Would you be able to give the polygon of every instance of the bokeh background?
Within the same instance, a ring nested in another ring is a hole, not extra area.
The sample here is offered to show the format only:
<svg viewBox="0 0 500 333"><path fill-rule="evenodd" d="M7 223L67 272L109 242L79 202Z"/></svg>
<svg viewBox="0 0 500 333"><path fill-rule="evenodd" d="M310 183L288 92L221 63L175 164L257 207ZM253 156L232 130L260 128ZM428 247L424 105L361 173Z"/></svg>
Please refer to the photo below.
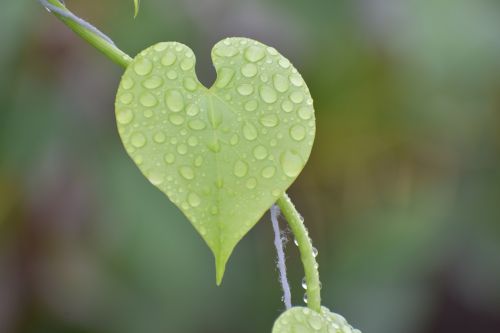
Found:
<svg viewBox="0 0 500 333"><path fill-rule="evenodd" d="M143 0L140 14L134 21L132 0L67 0L68 7L109 34L121 48L131 55L158 41L180 41L190 46L198 56L197 73L206 85L213 83L215 74L209 57L211 46L226 36L247 36L277 47L301 71L314 97L317 115L317 139L309 163L289 192L302 214L318 249L324 304L347 317L352 324L366 333L441 333L500 332L500 2L495 0L203 0ZM122 70L82 41L33 0L2 1L0 15L0 333L135 333L139 332L226 333L268 332L283 308L276 270L271 225L267 216L242 241L231 258L222 287L216 287L212 254L180 212L157 190L145 180L124 151L116 131L113 108L114 96ZM289 275L295 304L302 304L302 271L295 246L290 242L287 247Z"/></svg>

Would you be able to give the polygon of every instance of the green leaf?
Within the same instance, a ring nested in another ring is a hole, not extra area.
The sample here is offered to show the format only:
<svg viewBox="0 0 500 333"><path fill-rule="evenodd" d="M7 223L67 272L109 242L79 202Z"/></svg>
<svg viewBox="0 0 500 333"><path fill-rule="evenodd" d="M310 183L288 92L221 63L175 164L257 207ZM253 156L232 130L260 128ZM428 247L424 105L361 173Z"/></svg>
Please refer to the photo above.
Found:
<svg viewBox="0 0 500 333"><path fill-rule="evenodd" d="M328 308L324 307L321 308L321 314L305 307L294 307L281 314L280 316L275 322L272 333L362 333L359 330L352 328L342 316L331 312Z"/></svg>
<svg viewBox="0 0 500 333"><path fill-rule="evenodd" d="M246 38L228 38L216 44L212 51L212 57L217 73L217 80L209 90L199 82L195 73L195 55L187 46L174 42L160 43L141 52L128 67L119 86L116 101L116 116L120 135L126 149L144 175L180 208L206 242L215 256L217 285L221 282L227 261L235 246L297 177L309 157L315 134L313 102L305 82L295 68L273 48Z"/></svg>
<svg viewBox="0 0 500 333"><path fill-rule="evenodd" d="M139 10L140 0L134 0L134 18L137 17L137 16L139 12Z"/></svg>

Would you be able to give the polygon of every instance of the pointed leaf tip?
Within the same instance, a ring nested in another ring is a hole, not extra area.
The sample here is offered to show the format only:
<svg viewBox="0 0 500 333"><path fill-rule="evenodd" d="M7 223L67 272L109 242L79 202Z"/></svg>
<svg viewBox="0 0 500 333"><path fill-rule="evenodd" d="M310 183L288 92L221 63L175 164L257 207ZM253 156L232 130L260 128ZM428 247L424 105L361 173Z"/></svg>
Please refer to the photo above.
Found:
<svg viewBox="0 0 500 333"><path fill-rule="evenodd" d="M225 272L225 268L229 257L220 255L215 255L216 276L216 282L217 286L220 286Z"/></svg>

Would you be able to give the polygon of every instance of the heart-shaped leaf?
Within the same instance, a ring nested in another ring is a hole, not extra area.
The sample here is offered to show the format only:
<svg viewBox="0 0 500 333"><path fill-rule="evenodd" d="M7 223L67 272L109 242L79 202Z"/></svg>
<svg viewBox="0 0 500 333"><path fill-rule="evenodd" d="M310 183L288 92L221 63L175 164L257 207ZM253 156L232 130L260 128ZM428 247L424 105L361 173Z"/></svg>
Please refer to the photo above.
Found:
<svg viewBox="0 0 500 333"><path fill-rule="evenodd" d="M216 83L209 89L200 84L195 73L195 55L187 46L175 42L159 43L141 52L131 63L122 78L116 98L116 116L120 135L126 149L145 176L181 209L206 242L215 256L217 283L221 282L227 260L238 241L252 228L265 212L298 176L309 156L315 135L315 122L312 98L302 77L286 58L280 55L275 49L246 38L230 38L217 43L212 51L212 57L217 73Z"/></svg>
<svg viewBox="0 0 500 333"><path fill-rule="evenodd" d="M362 333L359 330L352 328L342 316L331 312L328 308L324 307L321 308L321 314L306 307L294 307L281 314L280 316L276 321L273 328L272 333Z"/></svg>

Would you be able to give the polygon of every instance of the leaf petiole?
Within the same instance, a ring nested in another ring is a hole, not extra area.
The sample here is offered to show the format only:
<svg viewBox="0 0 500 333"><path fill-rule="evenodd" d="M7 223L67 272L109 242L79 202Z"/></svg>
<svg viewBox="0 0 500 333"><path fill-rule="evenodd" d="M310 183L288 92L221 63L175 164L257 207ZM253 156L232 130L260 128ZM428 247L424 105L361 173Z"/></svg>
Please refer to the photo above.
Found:
<svg viewBox="0 0 500 333"><path fill-rule="evenodd" d="M309 237L308 232L304 224L301 216L296 209L294 205L286 193L285 193L278 199L277 203L286 219L293 233L298 244L301 260L304 267L305 276L307 287L306 294L307 292L308 307L317 312L321 312L321 307L320 284L318 268L313 248L312 243Z"/></svg>

